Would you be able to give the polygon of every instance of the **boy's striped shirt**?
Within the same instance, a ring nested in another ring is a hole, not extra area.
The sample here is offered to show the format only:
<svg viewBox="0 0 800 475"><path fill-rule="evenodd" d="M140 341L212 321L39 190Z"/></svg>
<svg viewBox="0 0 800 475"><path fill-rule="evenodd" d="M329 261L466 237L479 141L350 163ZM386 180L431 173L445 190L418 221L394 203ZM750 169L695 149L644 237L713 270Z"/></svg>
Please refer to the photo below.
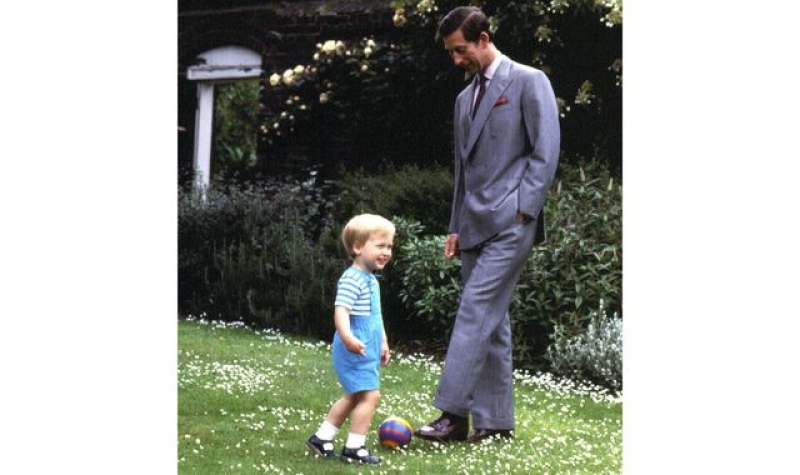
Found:
<svg viewBox="0 0 800 475"><path fill-rule="evenodd" d="M369 277L362 272L350 266L342 275L337 284L337 292L334 306L341 306L347 308L350 312L351 316L370 316L370 284Z"/></svg>

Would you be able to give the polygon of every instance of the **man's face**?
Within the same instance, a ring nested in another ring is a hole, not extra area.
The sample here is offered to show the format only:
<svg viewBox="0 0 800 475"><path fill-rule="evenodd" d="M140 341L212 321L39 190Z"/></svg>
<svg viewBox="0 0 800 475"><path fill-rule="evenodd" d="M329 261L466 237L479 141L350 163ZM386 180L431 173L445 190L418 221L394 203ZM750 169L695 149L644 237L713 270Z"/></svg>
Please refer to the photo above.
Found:
<svg viewBox="0 0 800 475"><path fill-rule="evenodd" d="M463 32L459 29L444 38L444 43L445 49L452 59L455 65L465 70L469 75L473 75L483 70L488 64L486 57L488 38L485 33L482 33L477 42L470 42L464 39Z"/></svg>

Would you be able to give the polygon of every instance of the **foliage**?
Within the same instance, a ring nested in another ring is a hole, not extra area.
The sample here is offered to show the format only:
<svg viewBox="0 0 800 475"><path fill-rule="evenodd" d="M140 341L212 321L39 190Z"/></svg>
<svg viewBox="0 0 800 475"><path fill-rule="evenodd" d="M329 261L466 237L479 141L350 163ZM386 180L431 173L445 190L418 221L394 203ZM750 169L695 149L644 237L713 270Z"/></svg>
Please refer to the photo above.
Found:
<svg viewBox="0 0 800 475"><path fill-rule="evenodd" d="M463 2L453 0L399 0L391 2L396 11L394 20L398 33L395 38L364 38L352 44L332 39L319 43L310 63L272 74L263 84L260 136L265 160L278 160L284 147L303 146L314 162L327 164L348 163L374 170L382 163L448 163L451 155L452 105L459 90L465 86L463 73L451 64L440 44L433 41L439 16ZM529 2L489 0L476 2L489 15L499 50L513 58L541 69L549 75L556 93L562 119L563 146L572 154L596 154L608 163L615 175L621 175L621 123L622 71L621 48L622 6L619 0L537 0Z"/></svg>
<svg viewBox="0 0 800 475"><path fill-rule="evenodd" d="M375 172L385 163L402 164L448 163L451 159L450 143L445 139L450 129L447 120L451 113L451 107L435 107L441 100L442 90L430 86L431 79L421 72L417 64L418 56L406 45L365 38L349 45L341 41L329 40L319 44L310 64L297 66L282 73L274 72L263 84L260 142L266 160L279 160L286 148L300 147L310 162L333 169L342 164ZM275 163L263 166L275 168Z"/></svg>
<svg viewBox="0 0 800 475"><path fill-rule="evenodd" d="M555 90L561 114L562 146L571 156L599 153L615 174L621 175L622 91L622 0L565 0L505 1L495 0L480 2L496 26L495 41L502 52L513 58L541 69L549 76Z"/></svg>
<svg viewBox="0 0 800 475"><path fill-rule="evenodd" d="M213 143L213 171L216 176L231 177L249 177L250 171L257 162L257 144L259 84L257 80L234 82L215 85L215 115L213 135L215 139Z"/></svg>
<svg viewBox="0 0 800 475"><path fill-rule="evenodd" d="M606 167L589 161L582 168L562 164L557 175L557 182L546 204L545 216L548 235L546 243L536 248L527 263L513 296L510 311L513 329L515 361L520 367L539 368L547 364L542 358L556 326L570 336L582 331L590 323L592 309L603 299L610 310L621 315L621 186L615 183ZM398 291L411 316L426 322L419 332L434 337L443 334L452 324L460 296L460 284L455 263L442 257L443 236L422 236L412 233L401 247L396 265L403 274Z"/></svg>
<svg viewBox="0 0 800 475"><path fill-rule="evenodd" d="M404 231L405 237L399 248L398 254L394 267L399 270L400 278L395 283L394 287L411 320L416 322L416 329L436 340L445 340L449 336L455 313L455 306L460 298L461 286L459 273L460 267L456 260L445 259L443 252L445 235L421 235L425 228L417 222L410 222L396 218L397 226Z"/></svg>
<svg viewBox="0 0 800 475"><path fill-rule="evenodd" d="M548 348L545 357L551 362L554 373L581 380L594 381L616 390L622 390L622 319L615 315L608 317L601 299L598 311L592 313L590 320L586 328L574 336L570 337L563 326L559 325L555 326L551 344Z"/></svg>
<svg viewBox="0 0 800 475"><path fill-rule="evenodd" d="M226 475L248 473L301 474L358 472L337 461L322 460L304 452L304 441L318 428L333 401L341 397L341 390L330 365L330 334L323 341L303 339L273 331L254 331L237 324L194 320L178 322L176 451L178 472ZM430 404L442 366L440 361L420 355L404 354L393 348L391 363L381 369L381 400L367 435L366 447L382 458L382 464L360 472L380 475L402 473L449 473L468 462L469 473L494 474L565 473L590 475L620 473L622 466L622 400L597 387L555 380L549 375L532 375L515 371L516 437L512 443L482 444L437 444L415 439L406 450L383 450L377 443L378 423L393 414L405 418L416 428L439 414ZM340 451L348 432L345 426L335 439L336 451Z"/></svg>
<svg viewBox="0 0 800 475"><path fill-rule="evenodd" d="M443 228L432 231L418 219L404 216L402 209L425 216L426 223L447 219L441 210L431 211L449 200L450 181L441 170L409 166L371 177L356 172L343 182L334 184L320 181L314 171L305 179L239 187L234 185L211 189L205 201L187 191L181 192L179 202L179 308L183 315L204 313L222 320L242 319L262 327L270 326L322 337L332 331L332 303L336 279L348 263L337 238L343 223L354 214L374 211L391 218L397 226L394 261L381 274L384 317L395 341L411 342L422 341L428 349L444 343L452 326L461 291L459 262L443 259ZM601 299L608 311L621 316L621 188L604 165L587 161L582 167L562 163L546 205L547 241L532 252L513 297L510 309L515 340L514 357L518 368L541 369L549 364L543 357L556 328L570 338L586 329Z"/></svg>
<svg viewBox="0 0 800 475"><path fill-rule="evenodd" d="M423 168L416 165L406 165L398 167L390 166L381 174L370 174L362 169L344 174L343 178L335 183L329 193L332 205L329 209L330 222L344 223L353 216L366 212L379 214L390 218L397 227L394 244L394 261L382 272L381 285L385 290L382 294L385 319L394 336L407 342L411 339L420 340L420 327L413 312L409 312L409 302L402 301L402 292L405 288L400 269L413 264L415 260L407 258L409 250L405 243L409 240L418 238L423 229L432 235L446 233L452 196L452 172L440 166L430 166ZM441 255L441 248L430 250L430 255Z"/></svg>
<svg viewBox="0 0 800 475"><path fill-rule="evenodd" d="M592 310L603 298L609 311L622 315L622 195L621 184L616 183L606 167L596 162L587 162L580 166L561 165L557 173L555 185L546 204L547 241L535 249L522 274L512 302L516 358L520 361L534 361L545 351L554 327L560 324L570 336L587 326Z"/></svg>
<svg viewBox="0 0 800 475"><path fill-rule="evenodd" d="M192 192L182 190L179 195L179 308L184 314L203 312L215 318L229 321L242 319L261 326L268 326L320 336L332 332L332 303L333 283L347 263L344 255L338 248L338 240L325 220L319 219L319 208L325 206L315 201L313 178L304 182L278 182L242 187L233 185L209 190L205 199Z"/></svg>
<svg viewBox="0 0 800 475"><path fill-rule="evenodd" d="M423 168L416 165L407 165L398 167L391 166L378 175L359 170L343 174L343 178L335 183L336 193L335 203L332 212L337 220L343 222L357 214L369 212L387 216L402 216L405 220L419 221L424 228L433 234L442 234L446 232L449 218L453 184L452 171L441 166L431 166Z"/></svg>

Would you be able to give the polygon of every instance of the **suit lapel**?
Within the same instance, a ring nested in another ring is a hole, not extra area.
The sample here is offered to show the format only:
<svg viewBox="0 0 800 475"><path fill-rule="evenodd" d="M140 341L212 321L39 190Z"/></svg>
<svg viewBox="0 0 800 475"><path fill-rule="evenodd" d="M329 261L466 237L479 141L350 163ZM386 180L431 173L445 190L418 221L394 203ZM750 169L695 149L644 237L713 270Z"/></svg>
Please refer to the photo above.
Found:
<svg viewBox="0 0 800 475"><path fill-rule="evenodd" d="M462 107L462 110L466 110L466 113L462 113L462 122L467 121L464 125L468 128L467 139L461 156L466 160L475 144L488 118L495 103L506 89L511 81L509 72L511 64L509 58L503 58L500 63L483 97L481 107L478 108L474 120L470 120L470 115L471 107ZM474 95L475 84L473 80L473 86L470 90ZM472 99L473 95L468 95L468 99Z"/></svg>
<svg viewBox="0 0 800 475"><path fill-rule="evenodd" d="M472 102L475 94L476 83L473 76L472 84L462 92L457 99L459 108L457 130L459 137L458 144L460 144L460 148L458 152L462 161L466 160L467 156L462 153L466 150L466 145L470 135L470 131L473 121L470 116L472 108Z"/></svg>

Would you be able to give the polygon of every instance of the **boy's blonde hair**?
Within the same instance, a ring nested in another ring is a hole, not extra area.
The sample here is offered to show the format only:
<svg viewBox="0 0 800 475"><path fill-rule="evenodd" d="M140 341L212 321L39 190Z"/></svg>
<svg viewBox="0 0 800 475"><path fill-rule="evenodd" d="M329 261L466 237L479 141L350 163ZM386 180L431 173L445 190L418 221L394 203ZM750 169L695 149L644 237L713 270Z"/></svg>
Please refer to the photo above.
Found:
<svg viewBox="0 0 800 475"><path fill-rule="evenodd" d="M344 247L350 258L355 258L354 249L357 246L364 246L369 239L372 233L380 233L392 236L395 234L395 227L393 223L382 216L371 214L361 214L350 219L344 228L341 236L341 240Z"/></svg>

